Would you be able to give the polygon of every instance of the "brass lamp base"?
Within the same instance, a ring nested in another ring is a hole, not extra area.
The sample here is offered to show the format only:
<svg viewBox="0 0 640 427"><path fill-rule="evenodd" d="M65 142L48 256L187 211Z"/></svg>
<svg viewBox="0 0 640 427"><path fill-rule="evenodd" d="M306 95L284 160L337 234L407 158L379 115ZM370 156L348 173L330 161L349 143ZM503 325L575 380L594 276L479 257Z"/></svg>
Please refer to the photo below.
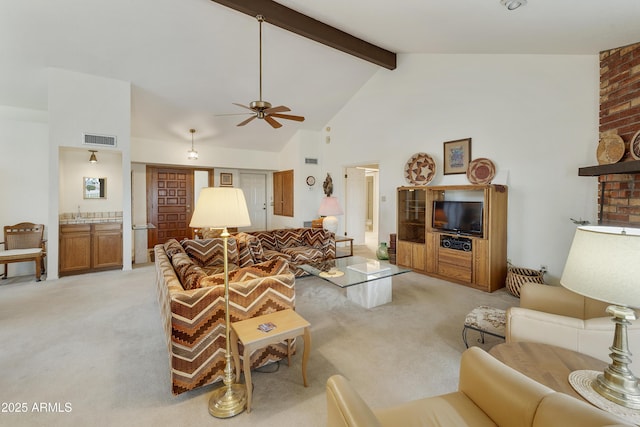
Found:
<svg viewBox="0 0 640 427"><path fill-rule="evenodd" d="M613 316L612 320L615 324L614 339L612 346L610 346L612 363L593 381L592 388L599 394L609 400L624 407L632 409L640 409L640 389L638 385L638 380L628 367L631 362L631 354L628 348L627 326L631 320L636 320L635 311L629 308L615 305L612 305L607 308L607 312Z"/></svg>
<svg viewBox="0 0 640 427"><path fill-rule="evenodd" d="M215 390L210 397L208 409L211 415L218 418L228 418L239 414L245 410L247 401L247 393L244 384L228 384L230 385L225 385Z"/></svg>
<svg viewBox="0 0 640 427"><path fill-rule="evenodd" d="M630 308L617 305L611 305L607 308L607 312L613 316L612 320L616 325L614 333L613 344L609 347L611 360L611 364L605 368L604 372L595 379L591 385L596 392L603 397L626 408L635 409L640 409L640 388L638 388L638 379L629 368L631 361L627 336L627 327L632 320L636 320L636 313Z"/></svg>
<svg viewBox="0 0 640 427"><path fill-rule="evenodd" d="M617 404L628 408L637 410L640 409L640 388L639 390L636 378L636 385L629 385L619 386L620 380L619 376L615 373L612 375L609 373L613 378L607 378L608 371L608 367L603 374L599 374L592 384L592 388L603 397ZM626 380L622 378L622 382L626 382Z"/></svg>

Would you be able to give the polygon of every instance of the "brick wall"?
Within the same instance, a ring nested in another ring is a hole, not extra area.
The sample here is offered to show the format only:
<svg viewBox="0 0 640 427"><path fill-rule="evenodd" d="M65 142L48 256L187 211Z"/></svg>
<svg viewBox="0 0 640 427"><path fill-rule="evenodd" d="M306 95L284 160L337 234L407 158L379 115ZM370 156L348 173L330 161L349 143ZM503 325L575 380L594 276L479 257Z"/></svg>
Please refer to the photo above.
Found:
<svg viewBox="0 0 640 427"><path fill-rule="evenodd" d="M614 133L621 136L626 146L626 152L624 158L620 161L630 161L634 160L629 153L629 143L636 132L640 131L640 43L600 52L600 133ZM636 174L613 174L599 176L598 203L602 203L601 223L609 225L628 225L640 228L640 173Z"/></svg>

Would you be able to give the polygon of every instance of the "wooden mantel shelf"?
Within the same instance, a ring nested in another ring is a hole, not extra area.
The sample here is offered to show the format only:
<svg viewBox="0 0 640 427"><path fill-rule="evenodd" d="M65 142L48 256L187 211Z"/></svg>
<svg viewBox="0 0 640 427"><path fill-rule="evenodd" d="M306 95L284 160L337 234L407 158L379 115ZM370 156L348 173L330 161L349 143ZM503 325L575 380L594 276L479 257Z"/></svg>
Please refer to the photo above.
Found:
<svg viewBox="0 0 640 427"><path fill-rule="evenodd" d="M640 160L636 160L630 161L616 163L612 164L593 166L579 168L579 176L597 176L611 174L638 173L640 173Z"/></svg>

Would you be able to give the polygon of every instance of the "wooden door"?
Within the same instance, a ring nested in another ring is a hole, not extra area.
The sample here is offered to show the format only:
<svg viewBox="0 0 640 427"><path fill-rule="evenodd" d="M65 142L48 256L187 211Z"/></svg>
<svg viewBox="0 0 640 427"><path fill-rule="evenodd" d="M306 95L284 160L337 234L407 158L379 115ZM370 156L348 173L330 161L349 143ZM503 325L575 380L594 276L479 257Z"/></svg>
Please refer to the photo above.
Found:
<svg viewBox="0 0 640 427"><path fill-rule="evenodd" d="M285 171L273 172L274 215L288 216L293 217L294 215L294 175L293 170L289 170Z"/></svg>
<svg viewBox="0 0 640 427"><path fill-rule="evenodd" d="M152 248L157 244L161 244L173 238L179 241L185 238L193 238L193 231L189 226L192 214L193 198L193 169L177 169L147 166L147 214L148 222L155 225L156 229L150 229L148 233L148 248Z"/></svg>

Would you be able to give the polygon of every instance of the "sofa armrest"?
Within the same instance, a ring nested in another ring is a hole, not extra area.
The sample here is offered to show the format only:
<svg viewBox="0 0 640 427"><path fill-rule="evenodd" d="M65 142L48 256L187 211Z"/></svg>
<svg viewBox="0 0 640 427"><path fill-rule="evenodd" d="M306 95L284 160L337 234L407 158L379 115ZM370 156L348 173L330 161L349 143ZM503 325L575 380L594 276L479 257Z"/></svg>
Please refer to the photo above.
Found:
<svg viewBox="0 0 640 427"><path fill-rule="evenodd" d="M556 392L545 397L540 404L532 427L562 426L599 427L622 427L626 426L631 427L631 425L614 415L600 409L595 406L562 393Z"/></svg>
<svg viewBox="0 0 640 427"><path fill-rule="evenodd" d="M553 390L529 378L499 361L478 347L471 347L463 353L460 368L459 390L467 396L499 426L516 425L532 425L539 402L547 395L554 392Z"/></svg>
<svg viewBox="0 0 640 427"><path fill-rule="evenodd" d="M594 357L607 363L611 363L609 346L613 343L615 325L609 316L584 320L517 307L512 307L507 310L506 317L506 342L516 342L520 341L544 343L579 352ZM632 356L632 360L639 360L640 350L640 321L634 321L627 328L628 342Z"/></svg>
<svg viewBox="0 0 640 427"><path fill-rule="evenodd" d="M327 426L332 427L377 427L381 426L373 412L347 380L342 375L333 375L328 380L326 384L327 411L328 417L327 422Z"/></svg>
<svg viewBox="0 0 640 427"><path fill-rule="evenodd" d="M584 329L584 320L520 307L510 307L506 313L506 325L505 338L506 342L536 342L559 346L571 350L578 351L578 330Z"/></svg>
<svg viewBox="0 0 640 427"><path fill-rule="evenodd" d="M582 296L567 289L559 286L554 286L532 283L526 283L521 287L520 303L520 307L566 316L582 319L594 318L607 316L606 308L609 304L604 302Z"/></svg>
<svg viewBox="0 0 640 427"><path fill-rule="evenodd" d="M583 319L584 319L584 297L571 291L559 286L555 286L531 283L526 283L521 287L520 300L520 307L543 312Z"/></svg>

